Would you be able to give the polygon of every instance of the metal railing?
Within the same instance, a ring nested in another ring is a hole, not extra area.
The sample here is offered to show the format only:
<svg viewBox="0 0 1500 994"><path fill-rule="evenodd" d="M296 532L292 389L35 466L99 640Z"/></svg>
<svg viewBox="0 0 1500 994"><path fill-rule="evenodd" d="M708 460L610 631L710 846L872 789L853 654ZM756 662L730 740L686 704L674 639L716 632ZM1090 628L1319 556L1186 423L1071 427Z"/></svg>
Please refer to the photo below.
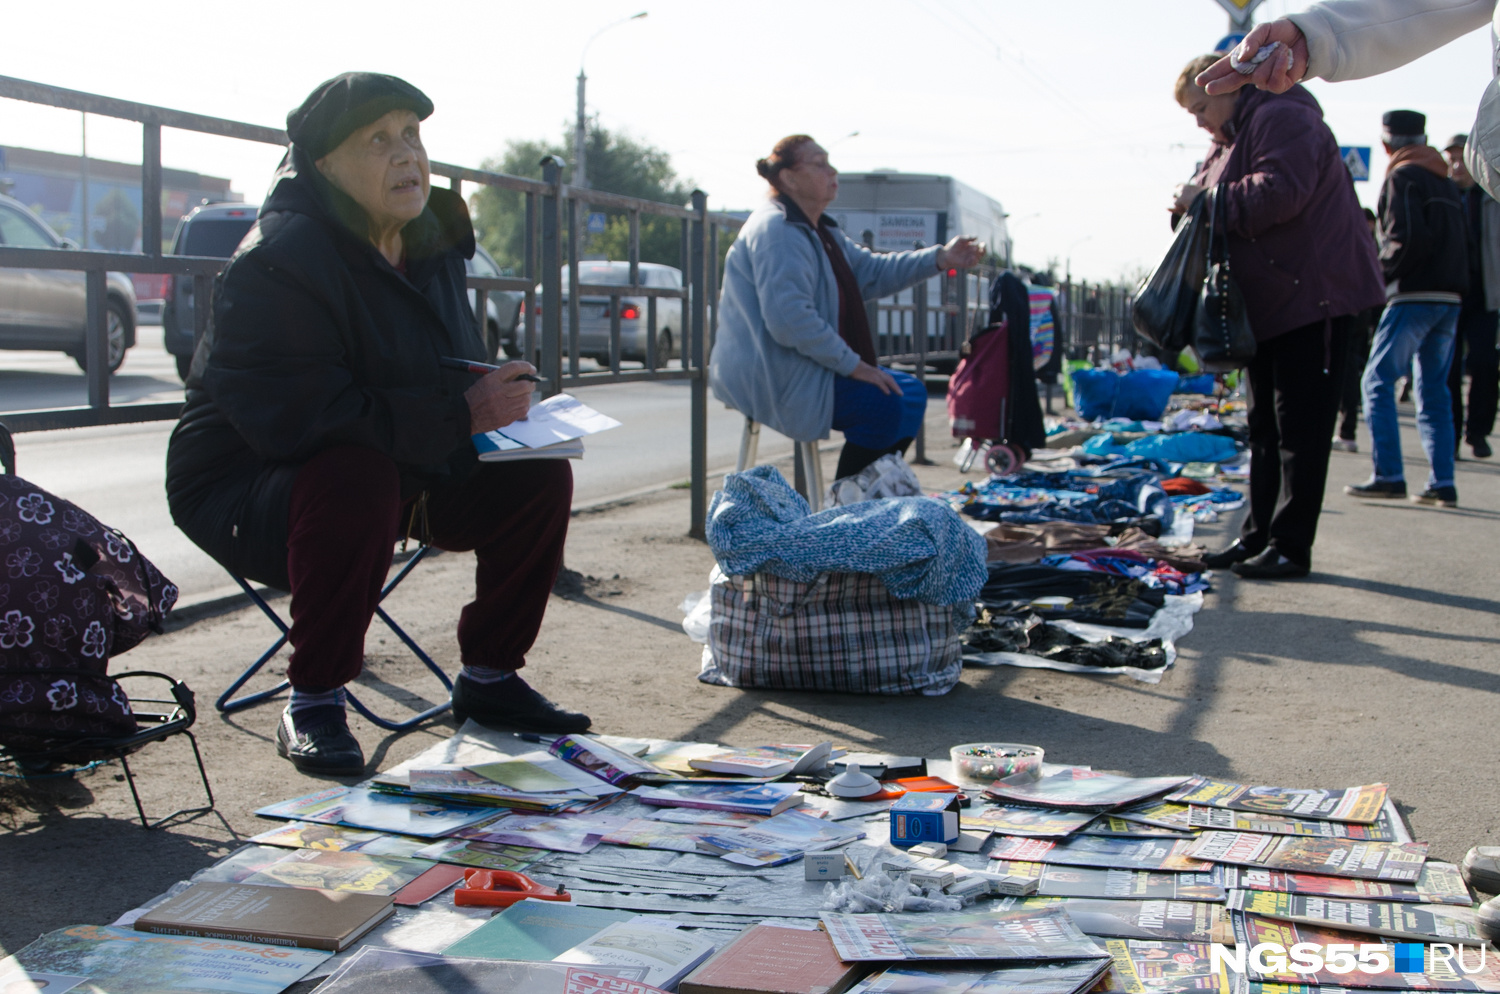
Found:
<svg viewBox="0 0 1500 994"><path fill-rule="evenodd" d="M467 182L519 192L524 197L525 241L523 274L516 277L468 277L468 286L475 291L475 315L483 329L489 292L522 291L525 317L523 355L538 358L546 394L597 383L685 380L690 382L691 535L703 538L707 503L707 345L716 317L719 232L739 228L741 219L707 210L705 193L695 190L689 207L572 188L562 182L563 161L548 156L541 181L432 161L431 173L446 178L457 193ZM285 131L0 76L0 97L136 122L142 126L142 253L0 247L0 268L34 268L85 272L87 406L0 414L13 433L176 419L182 406L178 402L111 406L107 357L106 271L193 277L195 300L205 301L224 260L163 254L160 205L162 189L161 131L164 127L281 146L288 142ZM582 203L626 212L629 222L629 286L579 282ZM682 287L643 286L640 277L640 215L679 219ZM581 369L580 297L583 293L610 299L608 367L589 372ZM647 339L642 369L621 369L621 297L647 297ZM657 351L657 300L681 298L687 327L677 329L682 341L680 369L670 369ZM209 308L194 307L197 333L204 331ZM567 336L564 340L563 308L545 303L566 299ZM569 276L566 296L561 284L565 264ZM544 305L538 310L538 283Z"/></svg>

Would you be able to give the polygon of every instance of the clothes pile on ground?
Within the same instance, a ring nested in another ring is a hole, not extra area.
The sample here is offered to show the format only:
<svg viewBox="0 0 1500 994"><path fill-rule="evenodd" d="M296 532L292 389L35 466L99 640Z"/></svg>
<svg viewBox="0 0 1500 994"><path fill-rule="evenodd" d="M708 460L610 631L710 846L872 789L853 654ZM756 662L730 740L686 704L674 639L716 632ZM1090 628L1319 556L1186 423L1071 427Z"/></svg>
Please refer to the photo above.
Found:
<svg viewBox="0 0 1500 994"><path fill-rule="evenodd" d="M1075 672L1123 674L1156 683L1176 659L1175 642L1187 633L1209 587L1201 547L1190 545L1195 520L1211 520L1220 511L1242 506L1244 496L1234 489L1156 470L1154 459L1127 456L1088 466L1052 471L1037 470L965 484L938 496L968 518L986 538L989 576L977 599L982 613L962 638L966 665L1043 667Z"/></svg>
<svg viewBox="0 0 1500 994"><path fill-rule="evenodd" d="M1428 859L1382 784L1332 790L1250 786L1191 776L1131 778L1046 762L1037 747L982 743L954 746L948 760L849 754L830 743L749 747L576 735L546 741L467 725L451 738L355 787L336 786L260 809L274 824L223 859L107 925L78 925L48 933L0 963L0 979L117 994L170 990L272 994L291 988L323 994L481 990L568 994L782 992L1175 992L1267 983L1349 984L1336 963L1300 976L1232 955L1269 939L1318 943L1482 942L1471 894L1458 867ZM1429 969L1423 990L1500 990L1500 962L1454 978ZM1390 963L1360 980L1387 989L1417 971ZM1212 957L1210 943L1234 944L1228 964Z"/></svg>

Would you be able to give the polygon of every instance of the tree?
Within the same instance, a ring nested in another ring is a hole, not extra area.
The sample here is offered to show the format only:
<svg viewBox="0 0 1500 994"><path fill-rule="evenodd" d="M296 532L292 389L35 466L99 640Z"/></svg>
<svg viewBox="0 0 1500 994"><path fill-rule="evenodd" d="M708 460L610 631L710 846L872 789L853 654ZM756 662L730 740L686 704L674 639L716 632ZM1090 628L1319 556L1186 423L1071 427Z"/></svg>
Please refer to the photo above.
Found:
<svg viewBox="0 0 1500 994"><path fill-rule="evenodd" d="M678 205L688 205L694 184L677 176L666 151L634 138L602 127L595 118L589 123L587 155L589 185L594 190ZM484 186L472 197L471 206L480 240L501 265L522 273L524 265L525 207L523 194ZM540 180L542 158L555 154L567 162L572 158L571 124L560 141L512 140L502 155L483 162L484 169ZM641 218L641 260L680 267L680 221L643 214ZM606 232L588 237L586 251L620 260L627 259L629 223L626 212L606 209ZM564 181L571 179L571 163L564 170Z"/></svg>
<svg viewBox="0 0 1500 994"><path fill-rule="evenodd" d="M102 198L93 210L93 214L104 219L103 230L98 233L95 240L107 251L128 252L132 250L140 227L140 214L126 193L118 188L114 188Z"/></svg>

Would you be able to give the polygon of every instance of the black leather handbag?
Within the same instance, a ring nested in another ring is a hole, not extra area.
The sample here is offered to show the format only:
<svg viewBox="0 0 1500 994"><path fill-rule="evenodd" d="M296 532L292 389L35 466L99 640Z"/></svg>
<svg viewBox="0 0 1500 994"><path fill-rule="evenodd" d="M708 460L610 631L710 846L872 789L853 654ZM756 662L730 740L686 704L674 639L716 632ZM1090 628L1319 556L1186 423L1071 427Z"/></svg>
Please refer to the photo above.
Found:
<svg viewBox="0 0 1500 994"><path fill-rule="evenodd" d="M1227 233L1227 212L1224 202L1224 184L1205 193L1209 201L1205 211L1209 219L1206 275L1198 301L1192 347L1204 371L1216 373L1229 372L1248 365L1256 353L1256 340L1247 315L1244 297L1230 269Z"/></svg>

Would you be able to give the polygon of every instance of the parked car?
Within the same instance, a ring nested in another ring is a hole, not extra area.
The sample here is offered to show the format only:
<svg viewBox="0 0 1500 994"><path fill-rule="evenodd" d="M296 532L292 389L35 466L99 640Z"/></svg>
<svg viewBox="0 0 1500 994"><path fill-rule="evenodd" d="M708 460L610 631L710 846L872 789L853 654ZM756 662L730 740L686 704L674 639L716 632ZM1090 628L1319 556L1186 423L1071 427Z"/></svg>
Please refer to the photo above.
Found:
<svg viewBox="0 0 1500 994"><path fill-rule="evenodd" d="M64 351L86 370L86 288L84 271L0 267L0 350ZM109 271L106 278L106 308L108 367L112 373L123 363L126 351L135 344L137 316L135 294L129 275ZM37 249L76 249L78 245L62 237L20 202L0 194L0 246Z"/></svg>
<svg viewBox="0 0 1500 994"><path fill-rule="evenodd" d="M172 254L229 259L258 216L258 207L239 203L200 204L180 221L173 241ZM191 276L173 275L170 281L162 313L163 340L166 351L175 357L179 377L186 379L196 345L195 328L194 281Z"/></svg>
<svg viewBox="0 0 1500 994"><path fill-rule="evenodd" d="M580 297L579 335L580 355L608 364L611 317L609 296L588 295ZM643 296L622 296L620 300L620 355L622 360L646 361L649 298ZM682 298L658 297L657 302L657 361L663 367L678 353L684 311ZM628 286L629 282L629 264L625 262L587 261L580 264L579 281L583 284ZM651 287L682 288L682 272L675 267L645 262L639 264L641 285ZM563 306L568 304L569 266L562 268ZM567 348L568 330L566 314L563 320L563 349ZM541 308L541 288L538 284L538 313Z"/></svg>
<svg viewBox="0 0 1500 994"><path fill-rule="evenodd" d="M524 293L517 291L492 291L487 294L487 317L484 337L487 350L492 362L503 351L507 358L520 357L521 349L517 336L521 311L524 301ZM493 258L482 246L476 246L475 256L466 262L466 275L488 278L498 278L505 275ZM474 306L477 294L472 288L469 292L470 308Z"/></svg>

